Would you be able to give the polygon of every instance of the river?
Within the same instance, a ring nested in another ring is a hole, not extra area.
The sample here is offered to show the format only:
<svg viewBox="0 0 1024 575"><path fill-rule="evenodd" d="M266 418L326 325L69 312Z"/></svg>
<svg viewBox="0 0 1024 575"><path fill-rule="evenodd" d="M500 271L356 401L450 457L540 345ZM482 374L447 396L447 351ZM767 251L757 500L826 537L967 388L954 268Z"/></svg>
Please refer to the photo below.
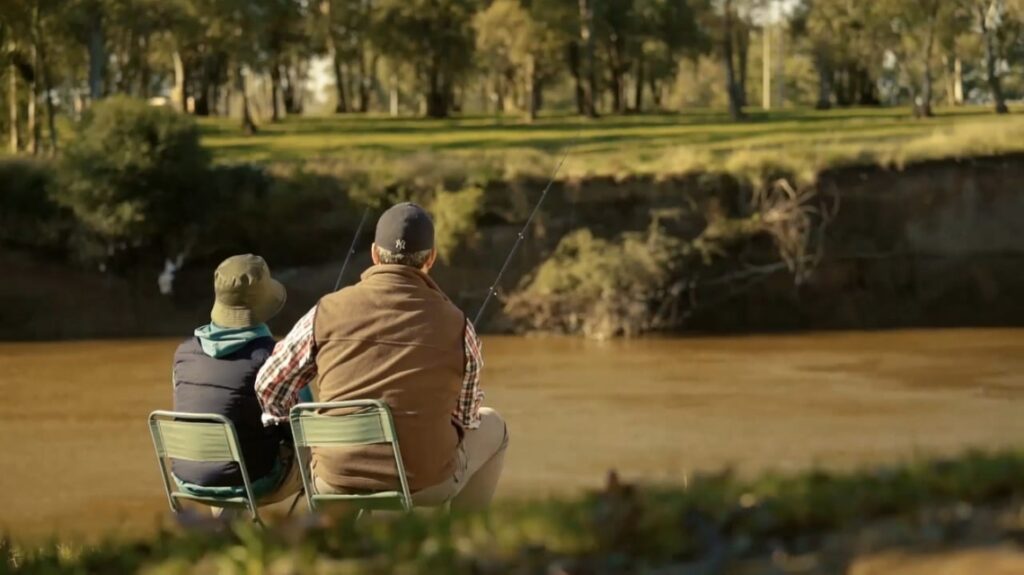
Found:
<svg viewBox="0 0 1024 575"><path fill-rule="evenodd" d="M682 481L691 474L732 466L742 474L771 469L787 472L814 466L844 468L961 452L969 447L994 448L1024 445L1024 329L962 330L855 332L716 338L685 338L600 342L563 338L485 337L484 385L489 403L503 413L511 426L511 445L500 493L504 497L536 497L600 486L608 469L617 468L627 480ZM0 529L24 538L53 533L89 535L152 529L167 515L145 419L150 410L171 407L170 361L176 342L171 339L0 344Z"/></svg>

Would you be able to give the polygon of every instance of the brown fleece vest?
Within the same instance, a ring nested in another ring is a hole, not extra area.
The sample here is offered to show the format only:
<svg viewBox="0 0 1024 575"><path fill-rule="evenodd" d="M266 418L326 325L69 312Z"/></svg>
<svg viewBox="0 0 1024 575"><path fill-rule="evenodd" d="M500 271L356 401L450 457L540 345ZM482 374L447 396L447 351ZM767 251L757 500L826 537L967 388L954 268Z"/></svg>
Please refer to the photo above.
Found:
<svg viewBox="0 0 1024 575"><path fill-rule="evenodd" d="M381 399L388 404L395 419L401 452L412 491L416 491L443 481L452 476L459 436L452 419L463 380L465 366L464 345L465 316L425 273L404 265L376 265L366 271L358 284L324 297L320 300L314 323L318 376L315 389L318 401ZM385 444L347 448L320 448L313 451L313 465L317 476L334 487L355 490L397 489L399 483L390 449Z"/></svg>

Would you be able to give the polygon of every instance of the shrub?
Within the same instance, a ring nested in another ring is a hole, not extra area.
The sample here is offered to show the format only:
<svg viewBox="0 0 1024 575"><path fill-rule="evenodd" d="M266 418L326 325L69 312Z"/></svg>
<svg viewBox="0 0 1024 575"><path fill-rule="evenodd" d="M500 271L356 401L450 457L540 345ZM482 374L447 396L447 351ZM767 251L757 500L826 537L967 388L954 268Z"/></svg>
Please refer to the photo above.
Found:
<svg viewBox="0 0 1024 575"><path fill-rule="evenodd" d="M0 160L0 237L0 243L16 247L58 252L63 250L66 236L74 225L69 213L56 203L52 196L54 189L54 177L53 166L50 162L30 159L8 158Z"/></svg>
<svg viewBox="0 0 1024 575"><path fill-rule="evenodd" d="M60 166L58 200L71 209L86 229L107 247L107 255L122 250L156 251L160 255L180 252L202 224L209 198L206 193L209 161L208 153L200 146L199 131L192 119L169 109L150 106L141 101L123 97L114 97L95 104L76 128L76 137L69 143Z"/></svg>
<svg viewBox="0 0 1024 575"><path fill-rule="evenodd" d="M483 198L483 188L472 186L463 190L451 192L438 188L435 196L429 207L435 221L436 235L435 244L441 258L446 262L450 261L459 246L468 241L472 241L477 235L476 218L482 206Z"/></svg>

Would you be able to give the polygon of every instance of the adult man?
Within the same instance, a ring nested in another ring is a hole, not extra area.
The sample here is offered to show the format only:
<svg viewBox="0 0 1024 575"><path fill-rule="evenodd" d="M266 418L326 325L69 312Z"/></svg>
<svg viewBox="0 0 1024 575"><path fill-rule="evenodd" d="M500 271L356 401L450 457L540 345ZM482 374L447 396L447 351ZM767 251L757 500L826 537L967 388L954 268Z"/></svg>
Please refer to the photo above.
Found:
<svg viewBox="0 0 1024 575"><path fill-rule="evenodd" d="M432 506L450 501L455 508L480 508L490 503L500 476L508 435L505 423L495 411L481 407L483 394L479 387L481 362L480 344L470 321L444 294L428 274L436 259L433 224L428 214L416 204L404 203L392 207L379 218L371 253L374 265L362 274L360 283L326 296L298 322L257 375L256 391L264 410L264 422L284 423L300 389L310 383L319 402L375 398L388 403L395 420L400 445L415 505ZM350 448L314 449L312 467L316 490L321 493L345 493L396 489L398 481L388 445L372 445Z"/></svg>
<svg viewBox="0 0 1024 575"><path fill-rule="evenodd" d="M257 371L270 356L275 342L265 322L278 313L287 298L284 287L271 277L269 269L261 257L248 254L230 257L220 264L214 274L215 301L211 313L211 323L196 329L193 337L182 343L175 352L173 369L174 409L181 412L221 414L231 420L235 427L255 496L260 504L274 503L298 492L301 487L301 476L294 460L288 428L265 428L261 422L261 410L254 387ZM244 486L239 467L232 463L216 463L175 460L172 464L174 474L182 490L198 495L244 495Z"/></svg>

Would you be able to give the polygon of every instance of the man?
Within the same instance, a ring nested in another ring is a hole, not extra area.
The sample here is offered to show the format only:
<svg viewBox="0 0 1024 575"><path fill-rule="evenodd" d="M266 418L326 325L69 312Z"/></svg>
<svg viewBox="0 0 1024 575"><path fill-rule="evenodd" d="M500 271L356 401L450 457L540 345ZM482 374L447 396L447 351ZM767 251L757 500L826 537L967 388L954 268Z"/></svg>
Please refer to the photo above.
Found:
<svg viewBox="0 0 1024 575"><path fill-rule="evenodd" d="M388 404L395 419L400 447L415 505L430 506L451 502L454 508L482 508L491 501L501 473L508 435L505 423L493 409L481 408L483 394L479 387L481 361L480 344L471 323L444 294L428 274L435 261L434 228L430 217L420 206L404 202L389 209L379 219L371 252L373 266L363 273L359 283L326 296L297 323L285 339L279 343L257 377L256 388L267 424L284 423L300 389L310 383L319 402L377 398ZM321 493L349 493L398 489L398 479L389 447L382 444L347 448L322 448L313 451L312 468L316 490Z"/></svg>
<svg viewBox="0 0 1024 575"><path fill-rule="evenodd" d="M214 274L215 301L211 313L211 323L195 329L194 336L179 345L173 358L174 410L192 413L213 413L225 416L234 424L255 497L261 505L280 501L301 490L301 476L294 460L288 428L265 428L261 421L262 411L256 396L254 385L257 372L273 351L275 342L265 322L278 313L287 298L285 288L273 278L262 257L247 254L230 257L220 264ZM216 463L175 460L172 464L174 474L182 490L197 495L245 495L240 469L233 463Z"/></svg>

